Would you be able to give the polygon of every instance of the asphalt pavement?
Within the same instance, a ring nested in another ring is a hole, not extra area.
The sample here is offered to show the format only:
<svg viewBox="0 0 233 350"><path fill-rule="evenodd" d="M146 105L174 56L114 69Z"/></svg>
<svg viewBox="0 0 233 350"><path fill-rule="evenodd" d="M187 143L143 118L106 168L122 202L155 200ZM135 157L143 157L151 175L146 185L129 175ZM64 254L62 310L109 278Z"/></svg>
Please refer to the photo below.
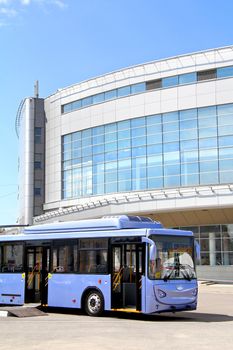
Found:
<svg viewBox="0 0 233 350"><path fill-rule="evenodd" d="M217 350L221 349L228 350L233 350L233 285L222 285L218 284L208 285L200 283L199 288L199 298L198 309L194 311L171 314L164 314L153 316L137 314L114 313L110 312L106 313L100 318L89 317L80 312L71 311L55 312L49 312L47 316L30 317L26 318L6 317L0 317L0 350L16 349L21 350L43 349L54 350L93 349L98 350L111 349L124 349L131 350L142 349L159 350L183 349L202 350L206 349Z"/></svg>

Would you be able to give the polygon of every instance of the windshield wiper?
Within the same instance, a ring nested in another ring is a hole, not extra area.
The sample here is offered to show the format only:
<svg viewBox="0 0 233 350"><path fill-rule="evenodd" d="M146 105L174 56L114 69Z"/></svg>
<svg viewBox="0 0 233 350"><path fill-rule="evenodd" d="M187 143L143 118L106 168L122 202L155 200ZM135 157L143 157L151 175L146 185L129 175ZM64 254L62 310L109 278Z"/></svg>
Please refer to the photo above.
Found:
<svg viewBox="0 0 233 350"><path fill-rule="evenodd" d="M193 267L191 265L187 264L180 264L180 270L182 274L184 277L185 278L190 281L191 281L191 280L195 275L193 271Z"/></svg>
<svg viewBox="0 0 233 350"><path fill-rule="evenodd" d="M174 265L173 265L170 273L165 273L164 277L163 278L163 279L166 283L169 278L170 280L170 278L175 270L175 274L178 270L179 273L180 268L180 264L176 264Z"/></svg>

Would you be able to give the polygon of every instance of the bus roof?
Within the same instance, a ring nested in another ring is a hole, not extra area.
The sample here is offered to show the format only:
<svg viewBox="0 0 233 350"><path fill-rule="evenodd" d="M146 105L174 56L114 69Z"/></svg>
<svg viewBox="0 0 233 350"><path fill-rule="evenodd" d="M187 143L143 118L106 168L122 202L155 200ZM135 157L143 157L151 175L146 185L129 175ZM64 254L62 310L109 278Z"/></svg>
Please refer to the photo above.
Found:
<svg viewBox="0 0 233 350"><path fill-rule="evenodd" d="M158 222L152 221L151 219L142 217L121 215L123 216L118 216L104 217L100 219L85 220L69 222L64 222L32 226L24 229L23 233L18 235L6 235L0 236L0 242L27 241L38 241L62 239L93 238L122 237L137 237L148 236L153 234L162 235L168 235L191 236L194 234L190 231L185 231L170 229L166 229Z"/></svg>
<svg viewBox="0 0 233 350"><path fill-rule="evenodd" d="M100 219L95 219L85 220L66 222L61 222L49 224L31 226L24 229L24 234L34 234L57 233L66 233L88 231L110 230L133 229L142 229L149 228L154 229L163 227L161 223L146 217L134 216L120 215L122 216L106 216Z"/></svg>

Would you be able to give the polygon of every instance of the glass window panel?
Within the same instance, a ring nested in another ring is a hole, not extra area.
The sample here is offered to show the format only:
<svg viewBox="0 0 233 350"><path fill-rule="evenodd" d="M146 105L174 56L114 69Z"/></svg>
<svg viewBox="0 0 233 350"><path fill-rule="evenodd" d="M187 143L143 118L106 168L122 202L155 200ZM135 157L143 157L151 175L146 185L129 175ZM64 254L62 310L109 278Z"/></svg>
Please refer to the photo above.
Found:
<svg viewBox="0 0 233 350"><path fill-rule="evenodd" d="M224 115L218 116L218 124L219 126L226 125L233 125L233 114L229 114L231 115Z"/></svg>
<svg viewBox="0 0 233 350"><path fill-rule="evenodd" d="M76 100L78 101L74 101L72 104L72 110L76 110L82 108L82 100Z"/></svg>
<svg viewBox="0 0 233 350"><path fill-rule="evenodd" d="M4 246L3 247L2 265L1 272L22 272L23 270L23 245L21 244L9 244ZM1 266L1 261L0 264Z"/></svg>
<svg viewBox="0 0 233 350"><path fill-rule="evenodd" d="M179 117L178 112L168 112L170 113L165 113L162 115L163 119L163 122L173 122L178 121Z"/></svg>
<svg viewBox="0 0 233 350"><path fill-rule="evenodd" d="M199 164L197 163L184 163L182 164L181 165L181 173L183 174L187 174L198 173L199 171Z"/></svg>
<svg viewBox="0 0 233 350"><path fill-rule="evenodd" d="M75 167L79 166L80 167L82 162L82 158L80 157L81 158L72 159L72 166L76 166Z"/></svg>
<svg viewBox="0 0 233 350"><path fill-rule="evenodd" d="M161 134L147 135L147 142L148 146L150 144L157 144L162 143L162 132Z"/></svg>
<svg viewBox="0 0 233 350"><path fill-rule="evenodd" d="M157 188L162 188L163 186L163 178L161 177L157 178L148 178L148 188L152 188L150 189Z"/></svg>
<svg viewBox="0 0 233 350"><path fill-rule="evenodd" d="M117 173L115 172L106 172L105 175L105 180L106 184L108 182L116 182L117 180Z"/></svg>
<svg viewBox="0 0 233 350"><path fill-rule="evenodd" d="M171 77L163 78L162 81L162 86L163 88L168 87L174 86L178 85L178 76L173 76Z"/></svg>
<svg viewBox="0 0 233 350"><path fill-rule="evenodd" d="M217 106L217 111L219 116L221 115L225 115L229 114L233 115L233 104L227 104L223 105Z"/></svg>
<svg viewBox="0 0 233 350"><path fill-rule="evenodd" d="M154 154L158 154L162 153L162 144L158 144L158 145L147 146L147 154L149 155Z"/></svg>
<svg viewBox="0 0 233 350"><path fill-rule="evenodd" d="M216 161L207 161L205 162L200 162L200 172L209 172L218 171L218 162Z"/></svg>
<svg viewBox="0 0 233 350"><path fill-rule="evenodd" d="M106 100L115 99L117 96L117 91L115 88L114 90L106 91L104 94L105 101Z"/></svg>
<svg viewBox="0 0 233 350"><path fill-rule="evenodd" d="M188 141L181 141L180 144L180 148L182 151L185 150L197 149L198 148L198 144L197 140L192 140Z"/></svg>
<svg viewBox="0 0 233 350"><path fill-rule="evenodd" d="M118 153L118 159L128 158L131 157L131 149L121 149L123 150L119 150Z"/></svg>
<svg viewBox="0 0 233 350"><path fill-rule="evenodd" d="M233 134L233 125L226 125L228 126L223 126L219 127L218 131L218 135L220 136L229 135Z"/></svg>
<svg viewBox="0 0 233 350"><path fill-rule="evenodd" d="M104 151L104 144L101 144L97 145L94 147L93 148L93 154L103 153Z"/></svg>
<svg viewBox="0 0 233 350"><path fill-rule="evenodd" d="M132 167L135 168L146 167L147 162L147 158L145 157L139 157L141 158L132 159Z"/></svg>
<svg viewBox="0 0 233 350"><path fill-rule="evenodd" d="M118 139L126 139L131 137L131 131L130 129L126 130L128 129L124 130L118 131Z"/></svg>
<svg viewBox="0 0 233 350"><path fill-rule="evenodd" d="M164 152L177 151L179 151L179 142L174 142L172 143L165 143L163 146Z"/></svg>
<svg viewBox="0 0 233 350"><path fill-rule="evenodd" d="M148 166L161 165L162 165L162 155L159 154L159 155L148 156L147 158L147 162Z"/></svg>
<svg viewBox="0 0 233 350"><path fill-rule="evenodd" d="M116 160L115 162L111 162L105 163L105 170L108 171L113 171L117 169L118 162L117 164Z"/></svg>
<svg viewBox="0 0 233 350"><path fill-rule="evenodd" d="M217 125L216 121L216 117L210 117L212 118L207 118L199 119L198 124L200 128L210 127L210 126L212 127Z"/></svg>
<svg viewBox="0 0 233 350"><path fill-rule="evenodd" d="M198 116L199 120L201 118L211 117L215 117L216 115L216 106L210 106L212 107L208 107L200 108L198 110Z"/></svg>
<svg viewBox="0 0 233 350"><path fill-rule="evenodd" d="M167 187L175 187L180 186L180 176L171 176L169 177L164 177L164 186Z"/></svg>
<svg viewBox="0 0 233 350"><path fill-rule="evenodd" d="M197 138L197 129L189 129L185 130L181 130L180 133L180 139L183 140L193 139Z"/></svg>
<svg viewBox="0 0 233 350"><path fill-rule="evenodd" d="M64 152L63 155L63 161L66 161L72 158L71 153L71 151L67 151L69 152Z"/></svg>
<svg viewBox="0 0 233 350"><path fill-rule="evenodd" d="M199 184L199 175L197 174L184 174L186 175L181 175L181 185L184 186L190 186Z"/></svg>
<svg viewBox="0 0 233 350"><path fill-rule="evenodd" d="M100 93L93 96L93 104L100 103L104 101L104 93Z"/></svg>
<svg viewBox="0 0 233 350"><path fill-rule="evenodd" d="M191 151L182 151L181 154L181 161L184 162L191 162L198 161L198 150L195 150Z"/></svg>
<svg viewBox="0 0 233 350"><path fill-rule="evenodd" d="M115 152L109 152L105 154L105 161L113 161L117 160L117 152L113 151Z"/></svg>
<svg viewBox="0 0 233 350"><path fill-rule="evenodd" d="M126 86L124 87L118 88L117 90L117 94L118 98L121 97L127 96L130 95L130 86Z"/></svg>
<svg viewBox="0 0 233 350"><path fill-rule="evenodd" d="M180 173L180 165L178 164L176 165L165 165L164 168L164 176L177 175L181 174Z"/></svg>
<svg viewBox="0 0 233 350"><path fill-rule="evenodd" d="M81 148L81 138L80 140L76 140L72 142L72 147L75 149Z"/></svg>
<svg viewBox="0 0 233 350"><path fill-rule="evenodd" d="M147 188L147 179L143 179L143 178L141 179L136 179L133 181L132 182L132 190L142 190Z"/></svg>
<svg viewBox="0 0 233 350"><path fill-rule="evenodd" d="M134 128L144 127L146 122L146 121L145 117L140 117L142 118L136 118L131 120L131 127Z"/></svg>
<svg viewBox="0 0 233 350"><path fill-rule="evenodd" d="M130 180L131 178L131 168L130 170L126 170L120 171L118 173L118 181Z"/></svg>
<svg viewBox="0 0 233 350"><path fill-rule="evenodd" d="M63 169L66 170L70 169L72 165L71 161L66 161L64 162L63 163Z"/></svg>
<svg viewBox="0 0 233 350"><path fill-rule="evenodd" d="M145 145L146 143L146 137L138 137L133 139L132 140L132 147L136 147Z"/></svg>
<svg viewBox="0 0 233 350"><path fill-rule="evenodd" d="M82 107L84 107L88 106L92 104L92 96L88 96L90 97L83 98L82 101Z"/></svg>
<svg viewBox="0 0 233 350"><path fill-rule="evenodd" d="M105 125L105 133L115 133L117 130L117 125L116 123L113 123Z"/></svg>
<svg viewBox="0 0 233 350"><path fill-rule="evenodd" d="M158 176L162 177L163 175L163 167L161 166L151 166L153 167L148 167L147 170L147 176L150 177L158 177Z"/></svg>
<svg viewBox="0 0 233 350"><path fill-rule="evenodd" d="M81 137L84 138L91 138L92 134L92 130L91 129L88 129L81 131Z"/></svg>
<svg viewBox="0 0 233 350"><path fill-rule="evenodd" d="M192 119L196 119L197 117L197 110L196 108L194 109L190 109L182 111L179 112L181 122L183 120Z"/></svg>
<svg viewBox="0 0 233 350"><path fill-rule="evenodd" d="M232 159L227 159L229 160L220 160L219 163L219 167L221 171L224 170L232 170L233 172L233 163Z"/></svg>
<svg viewBox="0 0 233 350"><path fill-rule="evenodd" d="M197 120L195 119L191 120L193 119L189 120L180 121L180 127L181 131L183 129L188 129L197 128Z"/></svg>
<svg viewBox="0 0 233 350"><path fill-rule="evenodd" d="M163 124L163 130L164 132L175 131L179 130L179 124L177 120L176 122L166 123Z"/></svg>
<svg viewBox="0 0 233 350"><path fill-rule="evenodd" d="M81 149L72 149L72 158L77 158L81 157Z"/></svg>
<svg viewBox="0 0 233 350"><path fill-rule="evenodd" d="M146 91L146 87L145 83L138 83L140 84L135 84L131 85L131 94L139 93L142 92Z"/></svg>
<svg viewBox="0 0 233 350"><path fill-rule="evenodd" d="M88 147L83 147L82 150L82 157L88 156L92 155L92 146Z"/></svg>
<svg viewBox="0 0 233 350"><path fill-rule="evenodd" d="M93 145L103 144L104 142L104 135L96 135L98 136L93 136L92 141Z"/></svg>
<svg viewBox="0 0 233 350"><path fill-rule="evenodd" d="M114 183L106 183L105 186L105 193L110 193L117 192L117 182L112 182Z"/></svg>
<svg viewBox="0 0 233 350"><path fill-rule="evenodd" d="M120 130L130 129L131 125L130 127L130 120L125 120L127 121L122 121L117 123L118 128L118 132Z"/></svg>
<svg viewBox="0 0 233 350"><path fill-rule="evenodd" d="M100 154L96 155L93 155L93 162L94 164L104 162L104 154Z"/></svg>
<svg viewBox="0 0 233 350"><path fill-rule="evenodd" d="M219 137L219 146L221 147L228 146L232 146L233 144L233 136L222 136L224 137Z"/></svg>
<svg viewBox="0 0 233 350"><path fill-rule="evenodd" d="M132 182L127 180L125 181L119 181L118 184L118 191L131 191L132 189Z"/></svg>
<svg viewBox="0 0 233 350"><path fill-rule="evenodd" d="M164 143L165 142L179 141L179 132L177 131L174 132L164 133L163 136ZM186 133L187 135L187 132Z"/></svg>
<svg viewBox="0 0 233 350"><path fill-rule="evenodd" d="M202 138L214 137L217 136L217 129L216 127L212 128L213 127L209 127L207 128L199 129L199 137Z"/></svg>
<svg viewBox="0 0 233 350"><path fill-rule="evenodd" d="M131 143L130 139L125 139L127 140L119 140L118 143L118 149L122 149L131 147Z"/></svg>
<svg viewBox="0 0 233 350"><path fill-rule="evenodd" d="M132 128L131 132L132 136L132 138L134 137L141 136L145 136L146 134L146 132L145 127L141 127L139 128Z"/></svg>
<svg viewBox="0 0 233 350"><path fill-rule="evenodd" d="M219 159L226 159L231 158L232 160L233 156L233 147L229 147L231 148L223 148L221 149L220 147L219 152Z"/></svg>
<svg viewBox="0 0 233 350"><path fill-rule="evenodd" d="M217 68L217 78L232 77L233 75L233 66L228 66L230 67Z"/></svg>
<svg viewBox="0 0 233 350"><path fill-rule="evenodd" d="M147 135L155 134L163 132L162 131L162 125L160 124L156 124L152 125L147 125Z"/></svg>
<svg viewBox="0 0 233 350"><path fill-rule="evenodd" d="M64 135L63 138L63 143L70 143L72 140L72 134L67 134L69 135Z"/></svg>
<svg viewBox="0 0 233 350"><path fill-rule="evenodd" d="M85 138L83 139L82 140L82 147L84 147L92 145L92 139L90 138Z"/></svg>
<svg viewBox="0 0 233 350"><path fill-rule="evenodd" d="M72 136L72 140L73 142L77 141L81 141L81 132L76 132L71 134Z"/></svg>
<svg viewBox="0 0 233 350"><path fill-rule="evenodd" d="M125 169L123 168L127 169L127 168L131 169L131 159L126 159L124 160L119 160L118 163L118 168L121 169Z"/></svg>
<svg viewBox="0 0 233 350"><path fill-rule="evenodd" d="M164 153L164 163L168 164L169 163L178 163L180 160L180 153L178 152L167 152L169 153Z"/></svg>
<svg viewBox="0 0 233 350"><path fill-rule="evenodd" d="M116 141L117 139L117 134L116 132L112 132L110 133L106 133L105 136L105 142L109 142Z"/></svg>
<svg viewBox="0 0 233 350"><path fill-rule="evenodd" d="M210 172L206 173L200 173L200 184L215 184L219 183L218 177L218 173L216 172Z"/></svg>
<svg viewBox="0 0 233 350"><path fill-rule="evenodd" d="M71 103L67 104L66 104L62 106L62 113L67 113L71 111L72 110L71 107Z"/></svg>
<svg viewBox="0 0 233 350"><path fill-rule="evenodd" d="M207 160L213 160L218 158L218 150L216 149L207 149L203 150L200 150L200 161Z"/></svg>
<svg viewBox="0 0 233 350"><path fill-rule="evenodd" d="M132 168L132 177L133 179L142 178L146 178L147 176L147 168L145 167L138 167L136 168Z"/></svg>
<svg viewBox="0 0 233 350"><path fill-rule="evenodd" d="M146 147L139 147L137 148L132 148L132 157L136 157L144 155L146 155Z"/></svg>
<svg viewBox="0 0 233 350"><path fill-rule="evenodd" d="M153 115L146 117L146 121L148 126L150 125L159 124L157 123L161 124L161 115L159 114L157 115Z"/></svg>
<svg viewBox="0 0 233 350"><path fill-rule="evenodd" d="M223 171L225 172L220 172L220 183L232 183L233 181L233 171Z"/></svg>
<svg viewBox="0 0 233 350"><path fill-rule="evenodd" d="M187 74L182 74L178 76L179 81L179 85L192 83L197 81L197 78L196 73L185 73Z"/></svg>
<svg viewBox="0 0 233 350"><path fill-rule="evenodd" d="M99 126L92 129L93 136L101 135L104 134L104 126Z"/></svg>
<svg viewBox="0 0 233 350"><path fill-rule="evenodd" d="M110 152L116 150L117 150L117 142L113 142L111 143L105 143L105 152L109 152L110 150Z"/></svg>
<svg viewBox="0 0 233 350"><path fill-rule="evenodd" d="M217 138L202 138L204 139L200 139L199 142L199 147L202 148L209 148L214 147L212 148L217 148Z"/></svg>

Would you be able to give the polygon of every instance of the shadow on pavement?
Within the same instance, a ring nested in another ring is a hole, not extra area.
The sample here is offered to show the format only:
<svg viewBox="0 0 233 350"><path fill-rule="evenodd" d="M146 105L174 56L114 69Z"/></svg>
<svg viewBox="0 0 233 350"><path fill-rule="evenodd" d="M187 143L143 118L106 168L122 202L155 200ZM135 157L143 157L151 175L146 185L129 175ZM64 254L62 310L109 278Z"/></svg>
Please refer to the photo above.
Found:
<svg viewBox="0 0 233 350"><path fill-rule="evenodd" d="M117 312L107 311L103 313L102 317L133 320L153 322L180 322L178 321L187 322L201 322L205 323L216 322L228 322L233 321L233 316L221 314L209 313L187 312L174 313L174 314L170 313L166 313L153 315L148 315L137 313ZM49 308L43 308L43 311L50 313L68 314L71 315L91 317L85 314L82 310L73 309L53 308L47 307Z"/></svg>

